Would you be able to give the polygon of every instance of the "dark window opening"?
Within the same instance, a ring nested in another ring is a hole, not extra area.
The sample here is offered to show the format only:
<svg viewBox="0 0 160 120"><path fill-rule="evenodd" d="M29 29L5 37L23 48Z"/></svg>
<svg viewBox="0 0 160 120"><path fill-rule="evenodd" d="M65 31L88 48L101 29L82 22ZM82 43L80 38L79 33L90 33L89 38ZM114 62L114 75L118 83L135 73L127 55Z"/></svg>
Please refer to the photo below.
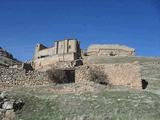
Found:
<svg viewBox="0 0 160 120"><path fill-rule="evenodd" d="M38 59L41 58L49 57L49 55L45 55L43 56L39 56Z"/></svg>
<svg viewBox="0 0 160 120"><path fill-rule="evenodd" d="M141 83L142 81L142 89L146 89L148 85L148 82L144 79L142 79Z"/></svg>
<svg viewBox="0 0 160 120"><path fill-rule="evenodd" d="M73 70L65 70L65 72L66 78L68 83L72 83L75 82L75 71Z"/></svg>
<svg viewBox="0 0 160 120"><path fill-rule="evenodd" d="M50 79L51 80L55 83L63 84L64 83L71 83L75 82L75 70L66 70L56 69L52 69L54 70L49 70L48 72Z"/></svg>

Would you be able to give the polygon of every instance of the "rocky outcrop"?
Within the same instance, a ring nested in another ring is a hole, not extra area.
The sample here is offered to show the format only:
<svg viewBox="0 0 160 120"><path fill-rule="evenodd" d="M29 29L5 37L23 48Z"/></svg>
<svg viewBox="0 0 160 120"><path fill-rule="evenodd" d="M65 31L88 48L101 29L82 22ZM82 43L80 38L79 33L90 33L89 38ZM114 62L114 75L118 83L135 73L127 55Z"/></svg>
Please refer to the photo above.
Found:
<svg viewBox="0 0 160 120"><path fill-rule="evenodd" d="M22 108L24 104L24 102L20 99L18 99L16 100L8 96L5 91L1 92L0 93L0 120L15 120L16 118L16 114L14 113L18 110L22 109Z"/></svg>
<svg viewBox="0 0 160 120"><path fill-rule="evenodd" d="M14 59L12 54L11 54L5 50L1 47L0 48L0 56L2 56L12 59Z"/></svg>
<svg viewBox="0 0 160 120"><path fill-rule="evenodd" d="M11 66L17 64L21 64L21 62L14 58L12 54L8 52L4 49L1 47L0 48L0 65L7 66Z"/></svg>

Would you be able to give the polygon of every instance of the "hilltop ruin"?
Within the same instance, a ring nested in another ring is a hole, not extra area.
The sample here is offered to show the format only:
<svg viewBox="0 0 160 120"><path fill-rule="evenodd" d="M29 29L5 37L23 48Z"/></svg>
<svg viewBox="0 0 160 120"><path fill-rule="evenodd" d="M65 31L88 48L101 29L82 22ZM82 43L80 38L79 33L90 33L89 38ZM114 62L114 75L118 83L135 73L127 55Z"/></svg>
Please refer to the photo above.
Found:
<svg viewBox="0 0 160 120"><path fill-rule="evenodd" d="M60 61L62 65L63 64L69 64L67 65L74 63L75 65L77 61L85 59L85 57L90 56L106 56L110 57L123 56L135 56L135 49L127 47L128 46L113 44L101 44L103 45L97 44L89 46L87 51L82 50L80 47L80 42L76 39L67 39L63 40L55 41L54 46L49 48L45 46L42 44L37 44L35 48L35 53L33 57L33 64L35 69L44 69L51 65L54 65L59 63ZM72 66L71 64L70 66ZM63 67L65 67L64 65Z"/></svg>
<svg viewBox="0 0 160 120"><path fill-rule="evenodd" d="M11 67L7 68L1 67L0 82L0 86L12 87L16 85L45 85L51 83L51 79L59 83L68 83L72 82L79 83L83 83L91 81L97 82L101 84L106 84L114 86L124 86L138 89L142 89L141 76L140 71L140 67L138 62L129 63L103 64L97 64L90 62L88 62L86 58L93 56L97 57L104 56L108 57L127 56L135 56L135 49L120 45L91 45L87 51L82 50L80 46L80 42L76 39L64 39L66 40L55 41L54 46L52 47L47 47L42 44L37 44L35 48L35 52L31 64L23 64L21 68L15 68ZM10 56L9 54L6 54L5 57ZM33 72L32 70L31 66L33 68Z"/></svg>
<svg viewBox="0 0 160 120"><path fill-rule="evenodd" d="M103 56L111 57L124 56L135 56L135 49L127 47L128 46L114 44L112 45L108 44L98 45L93 45L89 46L87 51L82 50L80 47L80 42L76 39L66 39L64 40L56 41L54 46L49 48L48 48L41 44L37 44L36 48L35 49L35 53L33 59L33 63L34 69L42 71L46 71L54 68L63 70L64 72L63 73L66 79L71 79L72 77L72 81L79 82L89 81L93 78L91 74L97 70L98 70L97 73L99 72L109 77L105 78L108 83L108 84L132 87L133 88L141 88L141 81L140 68L138 63L116 64L94 64L87 62L86 58L89 56L98 56L96 57ZM98 78L99 80L98 75L97 75L97 80ZM105 80L102 81L105 82Z"/></svg>

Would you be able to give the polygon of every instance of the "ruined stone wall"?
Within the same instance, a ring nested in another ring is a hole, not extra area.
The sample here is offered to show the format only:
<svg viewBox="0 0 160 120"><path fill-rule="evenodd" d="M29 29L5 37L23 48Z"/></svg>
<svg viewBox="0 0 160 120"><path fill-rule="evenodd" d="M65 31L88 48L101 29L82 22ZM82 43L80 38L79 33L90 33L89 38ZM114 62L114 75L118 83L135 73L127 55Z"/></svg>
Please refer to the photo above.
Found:
<svg viewBox="0 0 160 120"><path fill-rule="evenodd" d="M75 53L79 56L76 57L79 57L80 53L80 48L79 41L78 41L75 39L68 39L64 40L58 41L55 42L55 46L54 46L50 48L48 48L41 44L37 44L36 48L35 49L35 54L33 58L34 58L34 60L41 58L47 57L49 56L53 56L58 54L62 54L66 55L64 54L68 55L67 54Z"/></svg>
<svg viewBox="0 0 160 120"><path fill-rule="evenodd" d="M52 56L55 55L55 49L56 48L52 47L50 48L49 48L41 50L37 53L37 57L39 58L48 56Z"/></svg>
<svg viewBox="0 0 160 120"><path fill-rule="evenodd" d="M88 57L89 56L94 56L92 55L97 56L135 56L135 52L131 51L127 51L120 49L100 49L96 51L93 51L87 52Z"/></svg>
<svg viewBox="0 0 160 120"><path fill-rule="evenodd" d="M107 78L107 82L109 82L109 84L117 86L126 86L132 88L141 89L142 87L141 80L140 67L138 63L126 63L124 64L97 64L87 65L76 68L75 73L75 82L85 82L87 80L91 80L91 70L97 70L102 72L108 76Z"/></svg>
<svg viewBox="0 0 160 120"><path fill-rule="evenodd" d="M21 69L13 68L9 68L0 66L0 89L10 88L11 87L18 86L22 86L29 85L29 86L49 84L50 80L48 74L44 72L32 71L30 71L26 72L25 70Z"/></svg>
<svg viewBox="0 0 160 120"><path fill-rule="evenodd" d="M106 44L102 45L93 45L89 46L88 50L87 51L87 55L89 56L93 55L100 56L134 56L135 54L135 49L127 47L128 46L120 45L113 45Z"/></svg>
<svg viewBox="0 0 160 120"><path fill-rule="evenodd" d="M37 44L35 48L35 50L34 54L33 59L38 59L39 55L38 56L39 51L47 48L47 47L42 44Z"/></svg>
<svg viewBox="0 0 160 120"><path fill-rule="evenodd" d="M128 51L120 49L100 49L98 53L98 56L106 55L109 56L130 56L134 55L134 52L130 51Z"/></svg>
<svg viewBox="0 0 160 120"><path fill-rule="evenodd" d="M70 54L66 54L62 55L64 54L60 55L55 55L51 57L49 57L38 59L34 61L33 60L34 68L35 69L37 70L38 69L45 69L45 67L54 65L55 64L58 62L64 61L63 62L65 61L70 62L75 60L76 54L72 53Z"/></svg>
<svg viewBox="0 0 160 120"><path fill-rule="evenodd" d="M64 54L71 53L75 53L80 54L78 53L80 48L79 43L79 41L75 39L67 39L65 40L56 41L55 44L56 54Z"/></svg>

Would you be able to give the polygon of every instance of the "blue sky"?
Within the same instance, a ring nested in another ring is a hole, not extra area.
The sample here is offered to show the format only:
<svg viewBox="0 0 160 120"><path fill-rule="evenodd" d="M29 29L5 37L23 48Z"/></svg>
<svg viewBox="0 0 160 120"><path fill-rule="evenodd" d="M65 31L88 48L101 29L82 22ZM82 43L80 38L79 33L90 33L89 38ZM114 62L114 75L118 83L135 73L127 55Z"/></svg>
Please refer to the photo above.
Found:
<svg viewBox="0 0 160 120"><path fill-rule="evenodd" d="M127 45L136 49L137 55L144 56L160 56L160 0L0 0L0 46L6 49L10 52L17 58L21 60L27 60L31 59L34 52L34 47L38 42L46 45L47 46L52 46L55 40L60 40L66 38L76 38L80 40L82 48L87 48L88 45L95 43L103 43L110 44L114 43Z"/></svg>

